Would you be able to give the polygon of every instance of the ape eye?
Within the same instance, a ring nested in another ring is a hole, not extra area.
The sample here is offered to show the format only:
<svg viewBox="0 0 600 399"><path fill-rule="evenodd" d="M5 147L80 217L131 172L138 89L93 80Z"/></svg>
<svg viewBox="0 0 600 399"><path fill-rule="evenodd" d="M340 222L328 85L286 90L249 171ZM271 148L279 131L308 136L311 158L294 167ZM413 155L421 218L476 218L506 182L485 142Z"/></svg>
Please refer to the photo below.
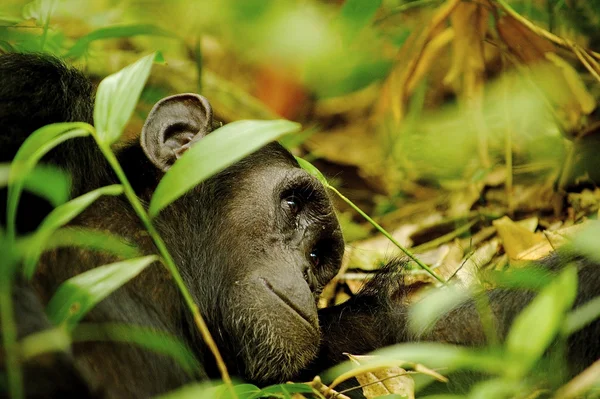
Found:
<svg viewBox="0 0 600 399"><path fill-rule="evenodd" d="M309 255L310 260L311 262L314 266L318 266L320 263L320 258L319 254L317 250L313 250Z"/></svg>
<svg viewBox="0 0 600 399"><path fill-rule="evenodd" d="M296 215L300 212L301 206L301 202L297 199L299 198L292 196L288 196L290 197L286 197L283 201L284 204L292 215Z"/></svg>

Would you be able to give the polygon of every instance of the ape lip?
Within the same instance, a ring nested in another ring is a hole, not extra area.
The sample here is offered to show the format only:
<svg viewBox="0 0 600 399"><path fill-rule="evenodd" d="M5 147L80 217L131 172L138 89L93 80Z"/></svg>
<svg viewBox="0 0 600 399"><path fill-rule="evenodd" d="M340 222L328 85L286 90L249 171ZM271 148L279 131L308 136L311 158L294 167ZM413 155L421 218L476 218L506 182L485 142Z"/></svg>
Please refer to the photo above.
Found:
<svg viewBox="0 0 600 399"><path fill-rule="evenodd" d="M310 321L310 317L300 310L297 305L296 305L284 295L276 290L267 279L261 277L260 279L267 288L267 289L273 293L285 304L295 313L306 322L307 322L312 329L316 328L314 324Z"/></svg>

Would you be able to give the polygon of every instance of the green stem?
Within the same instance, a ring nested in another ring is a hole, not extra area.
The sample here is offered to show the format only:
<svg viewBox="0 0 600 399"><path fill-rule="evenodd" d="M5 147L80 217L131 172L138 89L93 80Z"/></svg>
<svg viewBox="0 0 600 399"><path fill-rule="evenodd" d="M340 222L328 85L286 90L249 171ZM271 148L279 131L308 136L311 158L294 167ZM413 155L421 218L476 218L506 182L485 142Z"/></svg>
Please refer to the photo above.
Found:
<svg viewBox="0 0 600 399"><path fill-rule="evenodd" d="M17 330L14 319L14 313L12 299L11 295L12 291L11 287L13 279L6 274L0 281L0 320L2 328L2 343L5 351L6 361L6 366L10 396L14 399L20 399L24 398L23 385L23 377L19 358L17 342Z"/></svg>
<svg viewBox="0 0 600 399"><path fill-rule="evenodd" d="M371 218L350 200L338 191L334 186L328 185L328 188L331 190L350 206L371 224L382 234L386 237L403 252L412 260L425 270L441 283L445 285L445 281L439 276L430 268L420 260L407 249L405 248L395 239L387 231Z"/></svg>
<svg viewBox="0 0 600 399"><path fill-rule="evenodd" d="M147 213L129 182L116 157L108 145L101 142L94 133L94 138L96 139L103 154L115 172L124 189L124 194L143 223L163 259L163 262L171 274L185 301L193 316L196 325L202 337L214 356L224 382L229 386L234 398L237 397L234 392L232 382L222 357L198 308L193 299L178 270L176 265L160 235L151 222Z"/></svg>

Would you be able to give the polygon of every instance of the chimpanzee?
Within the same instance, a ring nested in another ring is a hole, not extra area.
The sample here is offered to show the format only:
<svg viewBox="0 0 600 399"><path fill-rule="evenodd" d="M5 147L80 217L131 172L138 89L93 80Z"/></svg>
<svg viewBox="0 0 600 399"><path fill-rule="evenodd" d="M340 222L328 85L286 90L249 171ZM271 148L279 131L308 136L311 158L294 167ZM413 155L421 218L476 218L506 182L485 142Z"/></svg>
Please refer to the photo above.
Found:
<svg viewBox="0 0 600 399"><path fill-rule="evenodd" d="M325 284L338 272L344 247L342 234L327 192L316 179L300 168L292 155L281 146L273 142L209 179L163 210L154 221L202 313L231 373L252 382L263 384L305 378L344 359L343 352L359 354L398 342L425 339L461 344L484 344L484 338L473 304L467 304L447 315L428 336L416 337L407 331L406 306L390 297L389 279L376 279L359 295L342 305L317 311L316 300ZM219 377L217 368L168 272L157 263L97 305L84 319L88 322L117 322L149 327L172 334L188 345L203 366L199 375L189 375L169 357L126 344L114 342L74 343L72 355L62 354L50 363L53 373L36 364L25 366L26 391L31 398L77 392L79 396L107 397L146 397L171 390L194 380ZM20 145L33 130L50 123L65 121L92 122L93 90L90 81L76 70L51 57L41 55L7 54L0 56L0 162L10 161ZM215 127L210 106L202 96L186 93L161 100L150 113L143 128L140 142L128 143L117 155L139 198L147 204L160 178L192 141L198 141ZM42 310L62 281L79 273L116 260L111 255L72 248L60 248L43 255L32 283L18 281L13 293L20 336L48 327ZM43 159L71 173L73 197L96 188L119 182L91 138L76 138L60 145ZM148 254L157 253L152 241L124 197L103 197L76 219L72 224L110 231ZM502 335L517 312L530 300L533 294L509 291L496 291L489 295ZM600 328L597 322L574 337L571 353L577 371L600 356L596 341ZM17 220L19 231L26 232L34 228L47 210L32 196L24 197ZM600 292L600 274L594 268L581 263L579 304ZM74 382L70 385L58 380L65 375Z"/></svg>

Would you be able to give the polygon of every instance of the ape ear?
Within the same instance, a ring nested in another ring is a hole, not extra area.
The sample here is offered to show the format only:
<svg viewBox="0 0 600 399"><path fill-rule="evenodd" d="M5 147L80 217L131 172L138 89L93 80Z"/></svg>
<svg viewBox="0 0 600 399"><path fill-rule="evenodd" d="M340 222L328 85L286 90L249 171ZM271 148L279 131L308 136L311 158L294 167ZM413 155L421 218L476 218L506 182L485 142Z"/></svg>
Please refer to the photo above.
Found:
<svg viewBox="0 0 600 399"><path fill-rule="evenodd" d="M212 109L207 99L202 96L191 93L187 93L167 97L156 103L146 119L140 138L141 145L147 157L162 171L166 171L190 146L213 130Z"/></svg>

